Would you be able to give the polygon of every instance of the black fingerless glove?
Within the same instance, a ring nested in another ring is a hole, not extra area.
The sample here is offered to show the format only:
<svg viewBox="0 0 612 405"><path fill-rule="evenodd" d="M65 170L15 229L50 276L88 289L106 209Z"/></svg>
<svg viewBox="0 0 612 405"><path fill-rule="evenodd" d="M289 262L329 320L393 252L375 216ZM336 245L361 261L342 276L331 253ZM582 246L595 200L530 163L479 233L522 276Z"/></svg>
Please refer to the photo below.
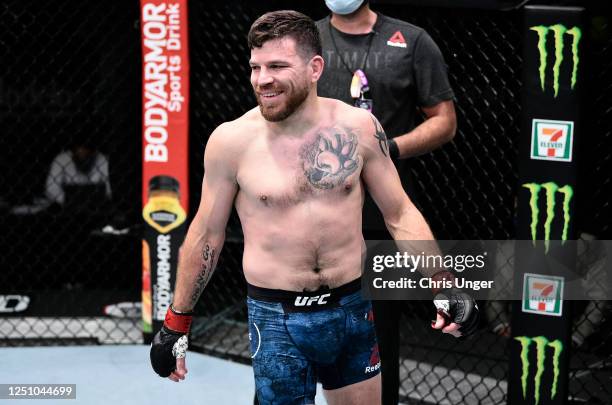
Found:
<svg viewBox="0 0 612 405"><path fill-rule="evenodd" d="M478 329L479 323L479 309L475 300L467 293L455 287L434 290L434 304L438 312L446 319L448 323L453 322L459 325L462 337L466 337L471 335ZM454 286L455 277L450 271L441 271L433 276L432 280L437 281L444 280Z"/></svg>
<svg viewBox="0 0 612 405"><path fill-rule="evenodd" d="M479 311L477 303L470 295L458 288L441 289L434 297L434 304L439 312L451 322L457 323L460 327L460 331L463 337L470 336L478 329L479 323Z"/></svg>
<svg viewBox="0 0 612 405"><path fill-rule="evenodd" d="M180 313L176 312L170 307L167 312L163 327L154 337L151 345L150 356L151 364L155 372L162 377L168 377L176 368L176 359L185 357L188 345L188 335L193 316L193 313Z"/></svg>

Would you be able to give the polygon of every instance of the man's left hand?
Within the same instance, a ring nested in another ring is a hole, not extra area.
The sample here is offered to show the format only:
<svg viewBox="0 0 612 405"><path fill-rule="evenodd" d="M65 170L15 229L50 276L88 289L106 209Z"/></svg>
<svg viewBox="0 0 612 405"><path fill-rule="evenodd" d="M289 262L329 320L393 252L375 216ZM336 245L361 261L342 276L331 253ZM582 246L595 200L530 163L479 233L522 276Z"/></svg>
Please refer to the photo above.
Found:
<svg viewBox="0 0 612 405"><path fill-rule="evenodd" d="M434 298L434 304L437 310L437 319L432 322L432 328L437 329L441 329L443 333L448 333L456 337L464 337L472 335L478 329L479 321L479 310L476 301L468 294L457 288L452 288L439 291Z"/></svg>

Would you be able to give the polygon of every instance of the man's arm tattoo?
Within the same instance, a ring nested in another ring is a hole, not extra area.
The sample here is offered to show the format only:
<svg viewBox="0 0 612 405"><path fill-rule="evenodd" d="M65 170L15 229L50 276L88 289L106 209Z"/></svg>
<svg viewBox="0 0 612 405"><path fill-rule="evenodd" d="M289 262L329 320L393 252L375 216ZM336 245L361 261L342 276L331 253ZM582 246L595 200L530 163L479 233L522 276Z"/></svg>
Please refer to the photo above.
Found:
<svg viewBox="0 0 612 405"><path fill-rule="evenodd" d="M380 149L384 156L389 156L389 149L388 144L387 137L381 125L377 119L372 116L372 119L375 127L375 131L374 136L378 141Z"/></svg>
<svg viewBox="0 0 612 405"><path fill-rule="evenodd" d="M195 288L191 297L190 304L195 307L196 302L209 281L212 275L214 267L214 263L215 249L208 244L206 244L202 253L202 262L198 276L195 283Z"/></svg>

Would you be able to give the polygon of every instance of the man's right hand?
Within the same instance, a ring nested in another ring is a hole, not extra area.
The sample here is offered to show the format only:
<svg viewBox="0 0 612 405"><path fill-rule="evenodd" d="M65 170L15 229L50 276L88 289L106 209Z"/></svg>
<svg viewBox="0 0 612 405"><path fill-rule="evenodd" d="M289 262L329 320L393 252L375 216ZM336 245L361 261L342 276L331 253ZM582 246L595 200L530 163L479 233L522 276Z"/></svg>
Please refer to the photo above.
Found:
<svg viewBox="0 0 612 405"><path fill-rule="evenodd" d="M152 366L155 372L162 377L167 377L173 381L177 382L184 379L187 372L185 365L185 360L188 344L187 334L188 334L193 314L191 313L179 313L174 311L171 307L167 312L163 327L154 337L151 347L150 356Z"/></svg>

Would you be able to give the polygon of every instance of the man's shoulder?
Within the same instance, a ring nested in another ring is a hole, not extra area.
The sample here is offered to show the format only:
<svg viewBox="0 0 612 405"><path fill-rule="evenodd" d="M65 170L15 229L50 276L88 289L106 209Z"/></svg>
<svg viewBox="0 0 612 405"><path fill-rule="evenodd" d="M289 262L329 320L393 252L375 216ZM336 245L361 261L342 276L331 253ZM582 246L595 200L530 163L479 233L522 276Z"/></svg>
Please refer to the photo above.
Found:
<svg viewBox="0 0 612 405"><path fill-rule="evenodd" d="M394 31L400 30L412 36L418 36L425 32L426 32L423 28L408 22L379 13L378 12L378 16L381 20L379 28L385 31Z"/></svg>
<svg viewBox="0 0 612 405"><path fill-rule="evenodd" d="M328 24L329 24L330 18L330 16L328 15L316 21L315 23L318 29L320 30Z"/></svg>
<svg viewBox="0 0 612 405"><path fill-rule="evenodd" d="M260 115L257 107L248 111L241 116L231 121L228 121L221 124L214 130L210 137L209 141L212 140L220 146L229 147L236 144L240 145L248 141L258 132L257 130L261 125Z"/></svg>
<svg viewBox="0 0 612 405"><path fill-rule="evenodd" d="M72 161L72 155L70 151L64 150L57 154L54 159L54 162L64 164Z"/></svg>
<svg viewBox="0 0 612 405"><path fill-rule="evenodd" d="M104 153L98 151L95 153L95 157L97 161L98 162L105 163L108 161L108 157Z"/></svg>
<svg viewBox="0 0 612 405"><path fill-rule="evenodd" d="M349 121L360 116L365 113L366 114L368 113L363 109L355 107L340 100L331 98L324 97L320 97L322 107L327 111L334 117L341 121L345 120Z"/></svg>
<svg viewBox="0 0 612 405"><path fill-rule="evenodd" d="M357 129L357 133L361 135L369 130L373 124L373 116L367 110L353 106L338 100L327 98L322 98L325 107L333 116L332 120L342 126L350 128Z"/></svg>

